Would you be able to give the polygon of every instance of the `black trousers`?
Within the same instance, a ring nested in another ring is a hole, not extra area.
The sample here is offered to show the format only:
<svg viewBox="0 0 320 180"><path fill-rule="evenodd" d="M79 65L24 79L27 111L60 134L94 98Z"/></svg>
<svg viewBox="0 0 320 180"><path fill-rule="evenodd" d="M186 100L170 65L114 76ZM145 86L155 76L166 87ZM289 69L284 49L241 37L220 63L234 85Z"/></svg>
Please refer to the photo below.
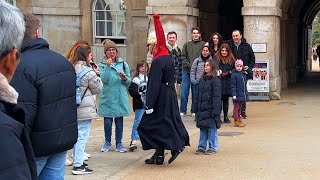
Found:
<svg viewBox="0 0 320 180"><path fill-rule="evenodd" d="M229 101L229 99L230 95L222 95L222 108L224 116L225 119L228 115Z"/></svg>

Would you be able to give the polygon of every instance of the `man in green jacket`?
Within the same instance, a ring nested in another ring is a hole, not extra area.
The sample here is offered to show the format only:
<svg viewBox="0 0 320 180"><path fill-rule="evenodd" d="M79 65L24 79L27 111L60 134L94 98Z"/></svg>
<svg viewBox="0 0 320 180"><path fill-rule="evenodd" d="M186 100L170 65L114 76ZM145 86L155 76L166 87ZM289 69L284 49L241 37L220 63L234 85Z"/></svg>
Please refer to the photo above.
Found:
<svg viewBox="0 0 320 180"><path fill-rule="evenodd" d="M191 31L191 34L192 40L185 43L183 47L181 56L183 64L182 80L181 87L181 93L180 98L181 96L180 110L180 114L181 116L185 116L187 111L188 98L190 89L190 85L191 85L192 97L192 101L194 101L194 96L196 92L196 86L198 85L191 84L190 77L190 72L191 66L194 60L200 56L202 47L204 46L205 42L201 40L201 33L199 28L197 27L193 27ZM192 115L194 118L195 114L191 108L191 110Z"/></svg>

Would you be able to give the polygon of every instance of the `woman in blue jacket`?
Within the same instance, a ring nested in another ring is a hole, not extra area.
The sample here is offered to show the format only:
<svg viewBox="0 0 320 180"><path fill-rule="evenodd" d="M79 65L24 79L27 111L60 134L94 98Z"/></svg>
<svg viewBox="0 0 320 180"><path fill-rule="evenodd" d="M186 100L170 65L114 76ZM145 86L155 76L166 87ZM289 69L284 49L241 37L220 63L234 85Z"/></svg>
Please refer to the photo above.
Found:
<svg viewBox="0 0 320 180"><path fill-rule="evenodd" d="M111 146L111 141L112 127L113 119L115 119L116 129L115 128L116 144L116 151L123 153L128 151L122 144L123 128L123 116L128 116L130 113L129 101L128 97L127 88L131 83L130 69L127 63L122 59L118 57L118 50L115 43L107 38L103 43L105 53L106 57L102 59L99 65L100 76L103 83L103 89L100 94L99 105L99 115L104 117L105 142L101 150L103 152L108 152Z"/></svg>

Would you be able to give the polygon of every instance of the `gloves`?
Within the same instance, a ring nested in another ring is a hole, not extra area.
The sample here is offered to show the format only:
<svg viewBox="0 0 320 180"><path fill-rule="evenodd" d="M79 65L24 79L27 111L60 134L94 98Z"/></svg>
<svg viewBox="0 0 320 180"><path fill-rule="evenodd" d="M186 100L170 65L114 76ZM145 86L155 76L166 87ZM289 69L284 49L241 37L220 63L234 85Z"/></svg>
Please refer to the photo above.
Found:
<svg viewBox="0 0 320 180"><path fill-rule="evenodd" d="M248 66L245 66L244 65L243 70L247 71L245 70L248 70Z"/></svg>
<svg viewBox="0 0 320 180"><path fill-rule="evenodd" d="M236 100L237 99L236 96L233 96L233 99Z"/></svg>
<svg viewBox="0 0 320 180"><path fill-rule="evenodd" d="M220 76L222 77L220 78L226 77L228 74L228 72L222 72Z"/></svg>
<svg viewBox="0 0 320 180"><path fill-rule="evenodd" d="M154 110L152 109L147 109L146 112L146 114L150 114L153 113Z"/></svg>

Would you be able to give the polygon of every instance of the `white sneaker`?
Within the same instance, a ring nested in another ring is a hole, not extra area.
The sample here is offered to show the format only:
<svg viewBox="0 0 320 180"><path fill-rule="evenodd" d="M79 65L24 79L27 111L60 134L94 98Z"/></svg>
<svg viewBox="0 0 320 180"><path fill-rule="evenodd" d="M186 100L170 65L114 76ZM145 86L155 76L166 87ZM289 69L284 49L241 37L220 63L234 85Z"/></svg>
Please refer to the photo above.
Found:
<svg viewBox="0 0 320 180"><path fill-rule="evenodd" d="M185 117L186 115L186 113L181 112L180 115L181 117Z"/></svg>
<svg viewBox="0 0 320 180"><path fill-rule="evenodd" d="M65 164L66 166L70 166L74 163L73 162L69 157L66 157L66 161Z"/></svg>
<svg viewBox="0 0 320 180"><path fill-rule="evenodd" d="M91 156L91 154L84 152L84 156L88 158L92 157Z"/></svg>
<svg viewBox="0 0 320 180"><path fill-rule="evenodd" d="M195 113L192 113L192 114L193 119L196 115Z"/></svg>

